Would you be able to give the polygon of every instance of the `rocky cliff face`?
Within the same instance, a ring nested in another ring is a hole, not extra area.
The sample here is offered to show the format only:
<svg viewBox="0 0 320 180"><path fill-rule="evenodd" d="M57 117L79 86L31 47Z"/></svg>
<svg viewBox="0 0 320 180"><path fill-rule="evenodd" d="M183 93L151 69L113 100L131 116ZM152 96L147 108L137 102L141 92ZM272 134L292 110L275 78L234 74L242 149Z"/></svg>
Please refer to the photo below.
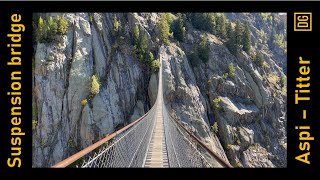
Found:
<svg viewBox="0 0 320 180"><path fill-rule="evenodd" d="M206 97L207 103L214 111L212 120L218 122L218 135L224 147L230 161L234 166L255 167L271 167L286 166L286 96L279 86L270 83L267 77L264 81L262 76L275 71L261 71L253 62L247 54L243 52L237 59L223 46L221 46L221 42L212 36L210 39L210 50L211 54L208 63L194 68L194 73L196 77L198 86L201 90L201 93ZM231 63L235 64L235 77L225 77L223 74L228 71L228 65ZM218 99L218 108L214 101ZM207 109L208 115L210 115L210 108ZM274 62L269 58L270 63Z"/></svg>
<svg viewBox="0 0 320 180"><path fill-rule="evenodd" d="M170 43L161 48L158 37L159 29L157 25L161 15L154 13L128 13L124 14L104 13L69 13L64 15L69 23L68 33L63 36L56 36L52 43L35 43L33 83L33 100L34 118L36 122L33 132L33 167L50 166L89 145L127 123L141 116L150 109L156 98L157 92L157 73L151 74L133 54L132 38L137 24L140 29L140 33L149 37L149 44L157 53L157 57L162 59L164 68L163 77L164 100L172 115L176 117L189 126L192 131L217 153L226 158L235 166L252 167L286 167L286 92L280 86L276 77L285 77L286 55L281 48L274 47L270 49L265 40L260 42L262 32L268 35L272 32L267 24L262 26L263 22L258 14L226 14L230 20L240 19L249 22L251 33L253 51L262 50L266 65L262 67L257 66L250 55L241 51L236 57L225 47L225 41L216 36L203 31L199 31L188 25L186 39L182 44L172 39ZM200 38L206 36L209 42L209 58L207 62L199 62L196 67L190 63L190 59L186 54L199 44ZM92 76L97 76L101 85L98 93L94 96L90 91L92 84ZM114 16L120 21L123 30L120 37L114 32ZM235 68L235 76L231 77L225 75L231 62ZM43 18L55 17L59 14L41 14ZM217 121L218 131L212 132L211 126ZM279 21L278 15L274 14L274 20Z"/></svg>
<svg viewBox="0 0 320 180"><path fill-rule="evenodd" d="M131 26L137 23L143 32L144 28L132 13L127 16L122 14L79 13L75 14L64 14L69 23L68 33L63 36L56 36L55 41L48 43L36 43L33 90L35 115L37 126L33 132L33 166L50 166L98 140L102 137L113 132L131 120L143 115L150 107L148 92L149 77L145 75L140 62L132 56L131 35ZM124 26L123 43L119 48L114 48L115 38L113 27L113 21L114 16L118 17ZM97 76L101 84L99 93L90 98L90 89L93 75ZM45 14L44 18L55 17L59 14ZM149 91L150 96L154 98L156 92ZM151 80L157 81L153 74ZM131 18L129 23L127 18Z"/></svg>

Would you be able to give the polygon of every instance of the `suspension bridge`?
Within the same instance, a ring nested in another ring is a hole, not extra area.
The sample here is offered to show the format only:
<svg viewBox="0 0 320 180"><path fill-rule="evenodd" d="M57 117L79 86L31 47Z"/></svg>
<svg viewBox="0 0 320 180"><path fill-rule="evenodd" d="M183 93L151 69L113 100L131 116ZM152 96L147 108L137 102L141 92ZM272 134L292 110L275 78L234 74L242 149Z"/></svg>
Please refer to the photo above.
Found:
<svg viewBox="0 0 320 180"><path fill-rule="evenodd" d="M232 167L225 156L220 155L208 147L198 138L184 125L177 119L172 117L169 113L164 103L163 98L162 73L163 69L162 62L165 58L160 57L160 64L157 99L153 107L143 116L119 130L77 153L54 165L53 168L64 168L76 163L79 168L98 168L121 167L135 167L158 168L167 167L171 168L178 167L225 167L230 168Z"/></svg>

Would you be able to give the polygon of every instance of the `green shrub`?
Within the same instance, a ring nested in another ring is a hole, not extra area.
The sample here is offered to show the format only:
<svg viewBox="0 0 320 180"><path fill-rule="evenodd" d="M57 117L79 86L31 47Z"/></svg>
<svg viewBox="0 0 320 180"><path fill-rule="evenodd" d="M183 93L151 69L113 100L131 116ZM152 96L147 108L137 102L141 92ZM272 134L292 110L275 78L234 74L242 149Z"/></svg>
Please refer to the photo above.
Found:
<svg viewBox="0 0 320 180"><path fill-rule="evenodd" d="M227 150L231 150L232 148L232 144L228 144L226 148Z"/></svg>
<svg viewBox="0 0 320 180"><path fill-rule="evenodd" d="M216 134L218 133L218 124L216 121L211 127L212 132Z"/></svg>
<svg viewBox="0 0 320 180"><path fill-rule="evenodd" d="M97 95L99 93L100 89L100 83L96 75L93 75L91 79L92 81L90 93L93 95Z"/></svg>
<svg viewBox="0 0 320 180"><path fill-rule="evenodd" d="M230 63L228 67L228 73L229 77L233 78L235 76L235 72L236 70L233 64L234 63Z"/></svg>
<svg viewBox="0 0 320 180"><path fill-rule="evenodd" d="M32 129L35 130L36 129L38 125L38 121L36 120L32 120Z"/></svg>
<svg viewBox="0 0 320 180"><path fill-rule="evenodd" d="M224 80L225 79L230 76L229 75L228 73L224 73L223 76Z"/></svg>
<svg viewBox="0 0 320 180"><path fill-rule="evenodd" d="M279 46L285 51L286 51L287 47L287 41L285 40L285 36L282 34L275 34L275 35L274 39L275 37L274 44L275 44Z"/></svg>
<svg viewBox="0 0 320 180"><path fill-rule="evenodd" d="M147 60L151 69L153 72L157 72L159 70L160 66L160 61L159 59L155 59L153 53L150 51L148 55Z"/></svg>
<svg viewBox="0 0 320 180"><path fill-rule="evenodd" d="M287 80L286 76L281 76L280 81L280 85L282 88L286 86Z"/></svg>
<svg viewBox="0 0 320 180"><path fill-rule="evenodd" d="M215 111L217 111L217 112L221 110L220 101L221 103L221 97L220 96L218 97L214 99L213 98L213 102L212 100Z"/></svg>
<svg viewBox="0 0 320 180"><path fill-rule="evenodd" d="M237 168L241 168L242 167L240 162L238 161L237 160L236 167Z"/></svg>
<svg viewBox="0 0 320 180"><path fill-rule="evenodd" d="M157 72L159 69L160 65L160 61L159 59L155 59L153 53L150 51L147 57L147 63L148 63L150 67L153 72Z"/></svg>
<svg viewBox="0 0 320 180"><path fill-rule="evenodd" d="M121 23L117 18L115 15L113 19L113 24L114 28L113 29L115 33L119 33L121 28Z"/></svg>
<svg viewBox="0 0 320 180"><path fill-rule="evenodd" d="M159 71L160 67L160 62L157 58L155 61L154 59L151 63L151 69L154 73L155 72Z"/></svg>
<svg viewBox="0 0 320 180"><path fill-rule="evenodd" d="M88 103L88 100L87 99L83 99L81 102L81 105L84 106Z"/></svg>
<svg viewBox="0 0 320 180"><path fill-rule="evenodd" d="M272 97L276 97L277 96L276 92L273 92L272 95Z"/></svg>
<svg viewBox="0 0 320 180"><path fill-rule="evenodd" d="M265 24L266 22L267 24L268 17L268 13L260 13L261 16Z"/></svg>

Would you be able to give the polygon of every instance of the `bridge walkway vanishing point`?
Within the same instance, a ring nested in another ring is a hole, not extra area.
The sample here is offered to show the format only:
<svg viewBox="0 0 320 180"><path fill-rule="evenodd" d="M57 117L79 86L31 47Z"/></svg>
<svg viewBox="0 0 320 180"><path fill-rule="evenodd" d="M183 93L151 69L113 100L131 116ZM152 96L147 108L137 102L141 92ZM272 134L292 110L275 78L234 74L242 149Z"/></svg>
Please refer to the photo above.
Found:
<svg viewBox="0 0 320 180"><path fill-rule="evenodd" d="M144 167L168 167L168 160L166 147L164 130L163 115L163 109L162 105L163 101L162 90L162 86L159 86L158 90L157 105L155 125L149 146L146 161ZM160 71L159 74L159 85L163 84L162 83L162 71Z"/></svg>
<svg viewBox="0 0 320 180"><path fill-rule="evenodd" d="M111 134L77 153L54 165L53 168L73 167L90 168L126 167L146 167L150 168L169 167L232 167L226 158L221 156L214 152L209 148L198 138L191 132L177 119L170 116L164 103L163 97L162 74L164 57L160 57L160 61L159 78L157 99L154 105L146 114L123 128ZM163 46L160 50L166 50Z"/></svg>

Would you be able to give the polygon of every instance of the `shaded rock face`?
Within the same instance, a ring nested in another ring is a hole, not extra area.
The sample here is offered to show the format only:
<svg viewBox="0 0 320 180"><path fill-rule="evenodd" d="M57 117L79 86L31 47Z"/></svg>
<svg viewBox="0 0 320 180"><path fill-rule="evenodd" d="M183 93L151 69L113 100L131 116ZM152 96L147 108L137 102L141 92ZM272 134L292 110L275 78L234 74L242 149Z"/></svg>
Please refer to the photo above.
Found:
<svg viewBox="0 0 320 180"><path fill-rule="evenodd" d="M286 93L279 83L273 80L275 76L280 77L285 76L286 57L280 48L269 49L265 41L260 43L261 29L267 34L271 32L270 25L261 23L257 15L229 13L225 15L232 21L239 19L243 22L248 21L251 29L253 42L253 51L261 50L266 66L258 67L250 55L242 51L234 57L225 46L225 41L214 35L194 29L189 23L185 42L177 43L174 39L167 45L161 46L157 43L159 30L157 24L161 15L157 13L129 13L125 14L111 13L70 13L65 15L70 25L66 35L56 37L55 41L43 44L39 43L35 44L33 83L33 103L36 114L37 126L33 131L33 167L51 166L56 163L118 129L127 123L135 120L147 112L155 102L157 95L158 73L147 73L141 63L133 54L132 37L137 24L140 31L140 38L146 34L149 38L149 43L156 53L156 57L162 59L163 73L163 94L165 103L171 115L179 119L198 137L215 152L235 166L248 167L286 167L287 141ZM199 61L195 66L191 66L190 60L186 54L198 46L203 35L209 40L209 58L206 63ZM90 92L93 74L97 76L101 85L98 94L92 96ZM113 26L114 16L118 18L122 26L121 40L118 42ZM235 66L235 76L225 76L231 63ZM218 126L217 132L213 133L211 126L216 122ZM46 18L59 14L40 14ZM280 19L275 15L275 20ZM82 102L87 99L87 103Z"/></svg>

